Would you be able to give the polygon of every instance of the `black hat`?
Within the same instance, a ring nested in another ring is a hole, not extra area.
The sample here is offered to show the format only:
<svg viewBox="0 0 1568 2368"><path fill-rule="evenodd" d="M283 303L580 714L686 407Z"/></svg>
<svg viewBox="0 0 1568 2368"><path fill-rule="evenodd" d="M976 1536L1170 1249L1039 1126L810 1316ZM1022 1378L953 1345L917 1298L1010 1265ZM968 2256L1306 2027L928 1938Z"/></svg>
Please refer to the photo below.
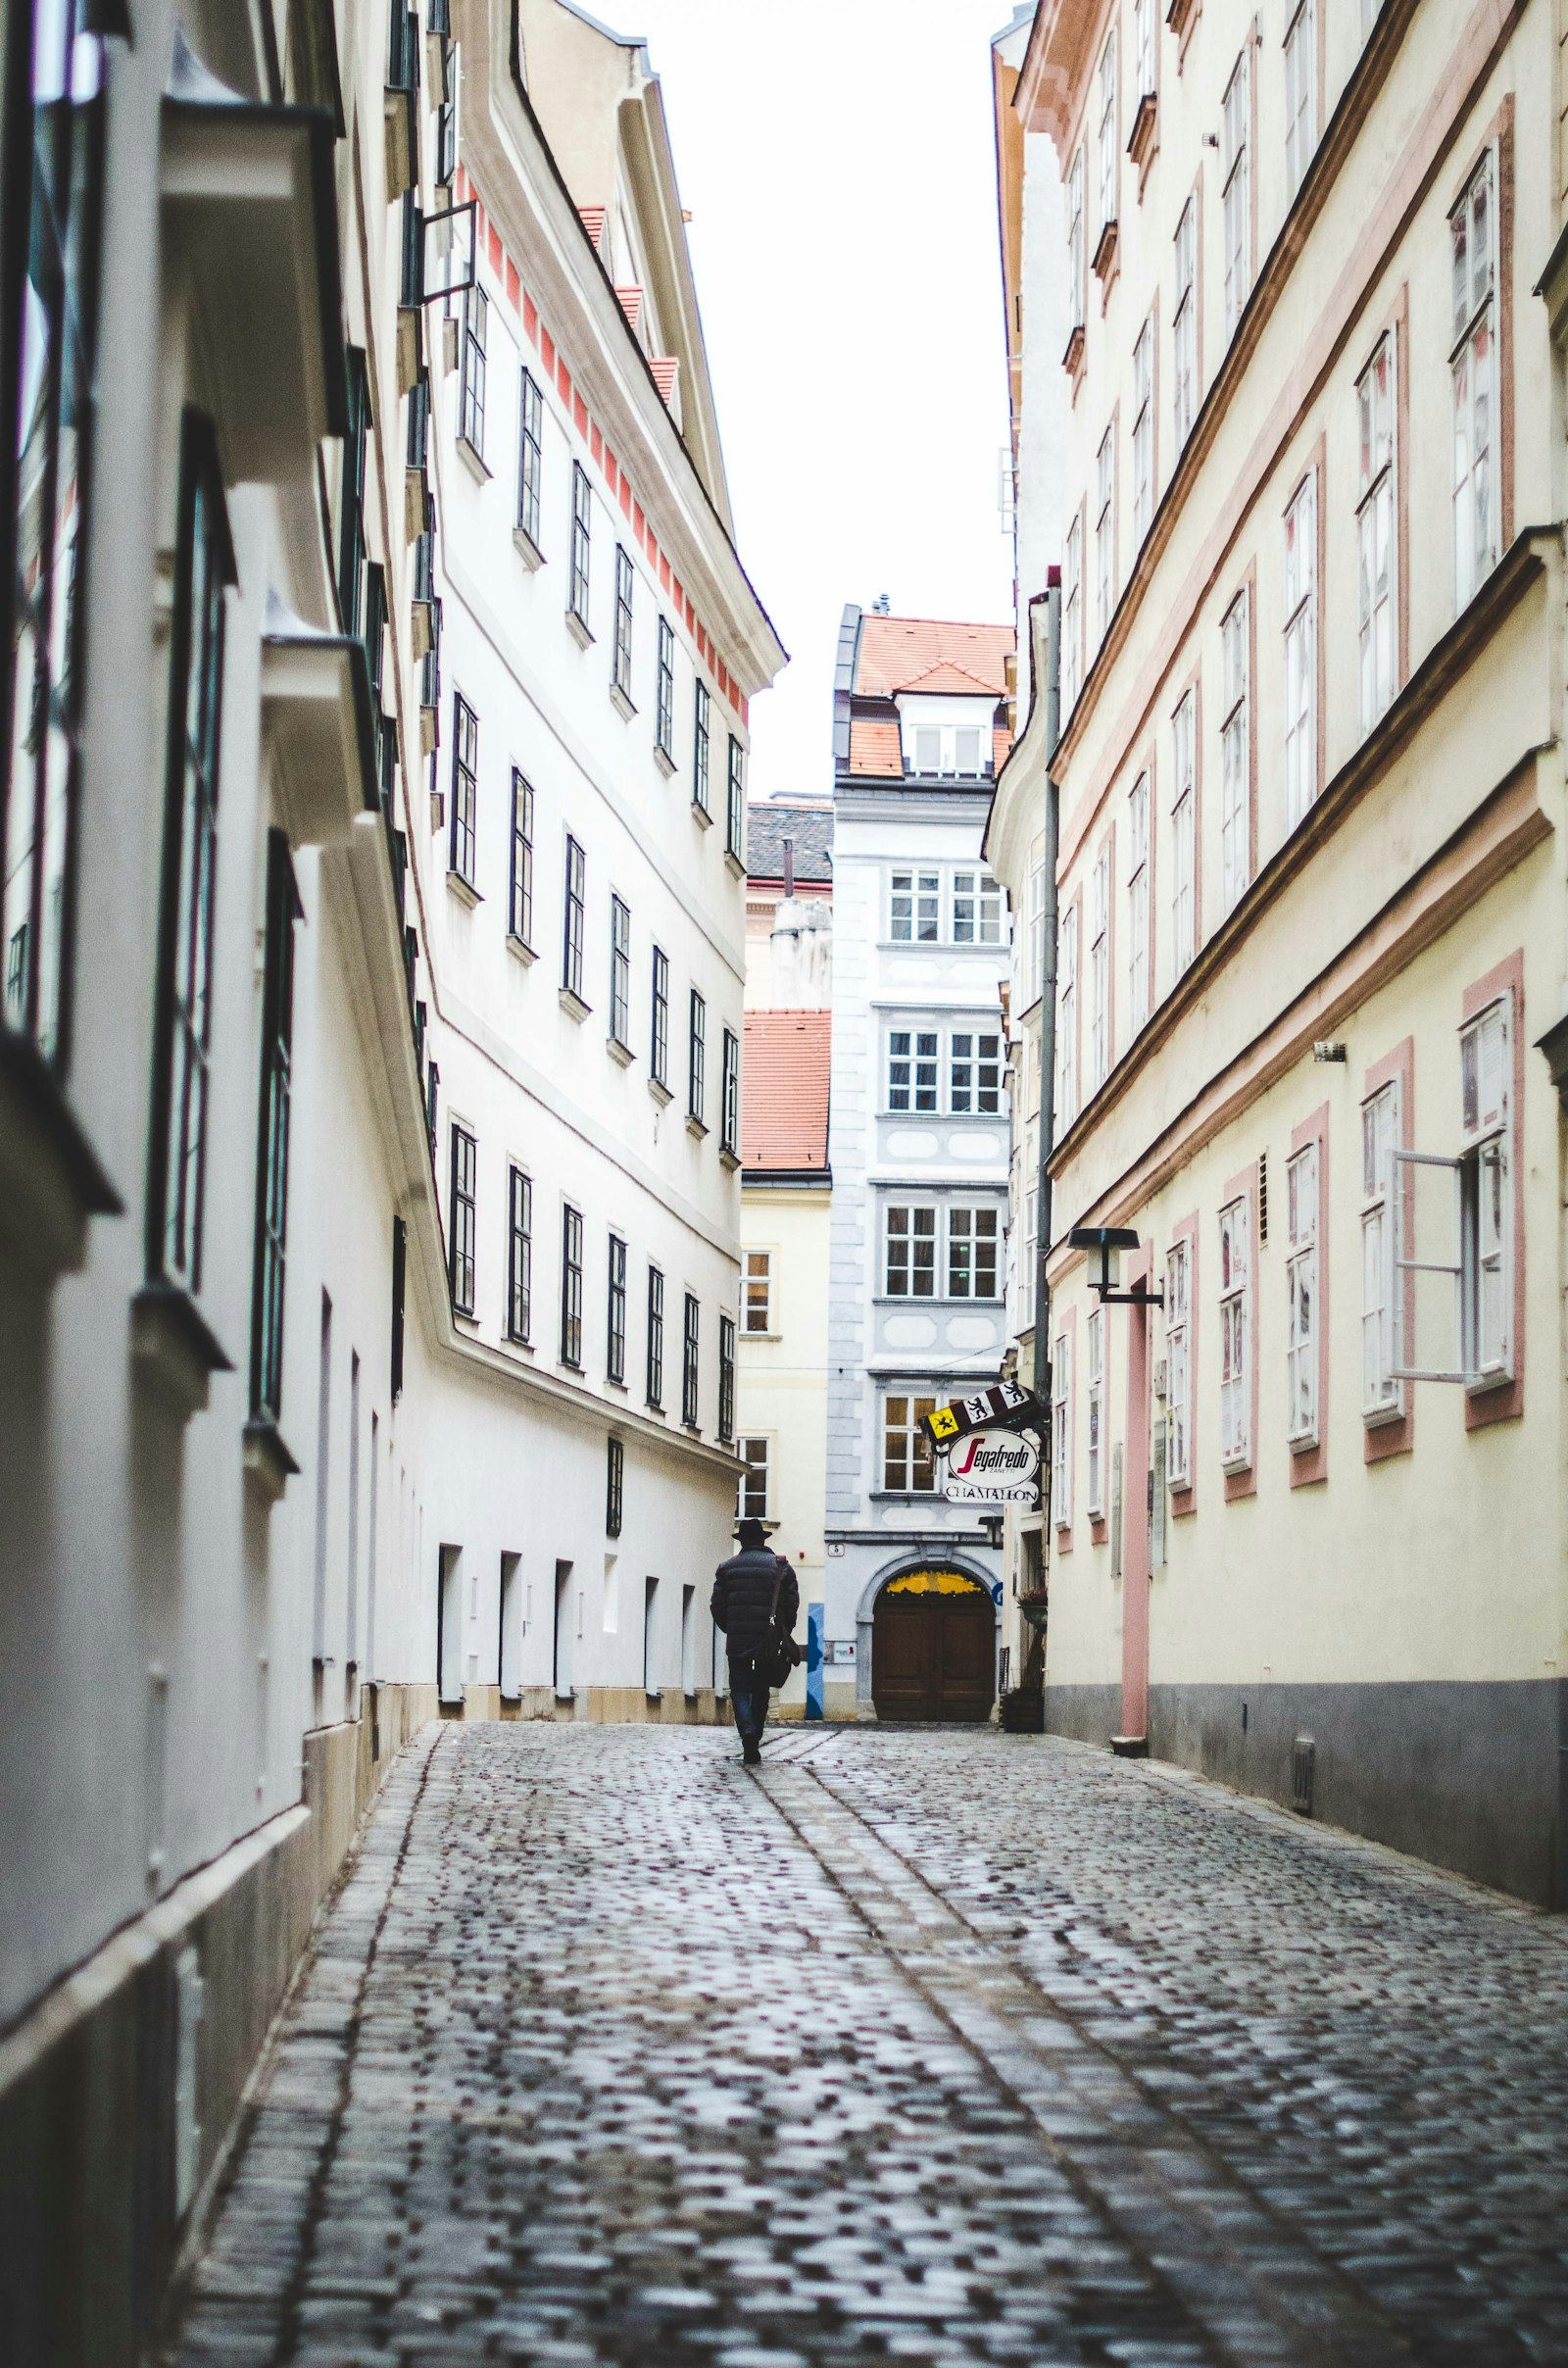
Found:
<svg viewBox="0 0 1568 2368"><path fill-rule="evenodd" d="M762 1521L755 1517L746 1517L739 1520L737 1534L742 1550L750 1550L763 1547L766 1542L766 1531Z"/></svg>

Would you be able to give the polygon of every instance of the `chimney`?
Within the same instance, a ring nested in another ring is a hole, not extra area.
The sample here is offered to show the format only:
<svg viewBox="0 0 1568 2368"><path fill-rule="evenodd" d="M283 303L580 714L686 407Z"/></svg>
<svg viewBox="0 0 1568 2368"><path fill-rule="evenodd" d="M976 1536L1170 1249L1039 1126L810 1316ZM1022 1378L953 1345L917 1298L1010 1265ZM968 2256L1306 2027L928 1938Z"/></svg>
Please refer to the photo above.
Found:
<svg viewBox="0 0 1568 2368"><path fill-rule="evenodd" d="M794 836L785 836L783 840L783 896L786 901L794 897Z"/></svg>

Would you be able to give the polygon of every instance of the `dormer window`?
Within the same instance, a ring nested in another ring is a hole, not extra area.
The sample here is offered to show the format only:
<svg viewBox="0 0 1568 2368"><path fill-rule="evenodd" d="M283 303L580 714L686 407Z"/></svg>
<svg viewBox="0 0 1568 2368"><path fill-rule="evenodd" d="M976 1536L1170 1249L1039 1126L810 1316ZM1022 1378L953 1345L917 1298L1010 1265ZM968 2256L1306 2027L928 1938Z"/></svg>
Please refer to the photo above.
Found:
<svg viewBox="0 0 1568 2368"><path fill-rule="evenodd" d="M984 733L976 726L947 727L920 725L913 732L912 770L921 777L980 777L987 769L984 761Z"/></svg>

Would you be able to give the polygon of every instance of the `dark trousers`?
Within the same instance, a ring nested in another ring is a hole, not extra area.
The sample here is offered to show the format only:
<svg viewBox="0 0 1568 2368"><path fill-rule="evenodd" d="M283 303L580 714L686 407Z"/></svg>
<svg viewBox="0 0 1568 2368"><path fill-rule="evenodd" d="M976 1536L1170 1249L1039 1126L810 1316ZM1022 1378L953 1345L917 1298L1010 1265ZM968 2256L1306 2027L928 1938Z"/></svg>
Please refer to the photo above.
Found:
<svg viewBox="0 0 1568 2368"><path fill-rule="evenodd" d="M743 1742L761 1740L769 1703L769 1686L760 1655L731 1655L728 1660L731 1702L736 1728Z"/></svg>

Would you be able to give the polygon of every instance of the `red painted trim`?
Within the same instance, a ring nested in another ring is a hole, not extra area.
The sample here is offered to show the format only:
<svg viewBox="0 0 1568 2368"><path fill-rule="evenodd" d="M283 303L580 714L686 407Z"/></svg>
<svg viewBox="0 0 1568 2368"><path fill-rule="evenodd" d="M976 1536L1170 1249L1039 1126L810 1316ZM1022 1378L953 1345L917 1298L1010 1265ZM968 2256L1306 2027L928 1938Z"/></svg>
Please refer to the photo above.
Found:
<svg viewBox="0 0 1568 2368"><path fill-rule="evenodd" d="M1465 1391L1465 1426L1467 1433L1521 1416L1524 1409L1526 1265L1523 1138L1523 1106L1525 1086L1524 960L1521 948L1464 988L1460 1019L1466 1022L1500 997L1509 998L1512 1056L1508 1140L1509 1160L1513 1179L1513 1379L1479 1392Z"/></svg>
<svg viewBox="0 0 1568 2368"><path fill-rule="evenodd" d="M503 243L492 220L488 225L488 256L492 270L501 274L504 269Z"/></svg>
<svg viewBox="0 0 1568 2368"><path fill-rule="evenodd" d="M520 279L515 266L509 257L506 262L505 271L505 281L508 300L515 312L520 306Z"/></svg>
<svg viewBox="0 0 1568 2368"><path fill-rule="evenodd" d="M1188 1421L1190 1477L1186 1487L1168 1487L1168 1509L1173 1518L1186 1518L1197 1511L1196 1478L1198 1469L1197 1418L1200 1396L1198 1355L1200 1300L1200 1233L1198 1212L1194 1212L1171 1226L1170 1243L1185 1239L1189 1245L1189 1305L1188 1337L1189 1406ZM1167 1349L1167 1386L1168 1390L1168 1353Z"/></svg>
<svg viewBox="0 0 1568 2368"><path fill-rule="evenodd" d="M1408 1037L1365 1070L1362 1102L1396 1078L1400 1080L1400 1149L1414 1149L1414 1038ZM1369 1466L1412 1452L1414 1439L1414 1412L1413 1384L1403 1383L1404 1406L1402 1414L1380 1422L1363 1420L1363 1461ZM1415 1325L1415 1276L1405 1275L1400 1320L1403 1339L1402 1362L1412 1362ZM1400 1240L1409 1241L1414 1223L1414 1172L1407 1169L1400 1192L1399 1218ZM1361 1156L1359 1133L1355 1147L1358 1167ZM1358 1353L1356 1387L1360 1389Z"/></svg>
<svg viewBox="0 0 1568 2368"><path fill-rule="evenodd" d="M1330 1324L1328 1202L1330 1108L1327 1102L1292 1131L1290 1149L1292 1158L1312 1143L1317 1147L1318 1203L1316 1228L1317 1282L1315 1314L1318 1348L1317 1402L1317 1443L1310 1447L1291 1447L1289 1479L1292 1489L1327 1480L1327 1429L1329 1402L1329 1350ZM1288 1203L1289 1182L1287 1173L1284 1258L1289 1258ZM1288 1289L1287 1285L1287 1338L1288 1342Z"/></svg>
<svg viewBox="0 0 1568 2368"><path fill-rule="evenodd" d="M1227 1503L1255 1495L1258 1447L1259 1371L1258 1307L1259 1303L1258 1178L1257 1163L1255 1159L1225 1183L1219 1205L1221 1209L1240 1197L1247 1201L1250 1212L1248 1280L1245 1288L1250 1386L1249 1459L1246 1465L1223 1470L1224 1498ZM1219 1215L1216 1209L1216 1242Z"/></svg>

